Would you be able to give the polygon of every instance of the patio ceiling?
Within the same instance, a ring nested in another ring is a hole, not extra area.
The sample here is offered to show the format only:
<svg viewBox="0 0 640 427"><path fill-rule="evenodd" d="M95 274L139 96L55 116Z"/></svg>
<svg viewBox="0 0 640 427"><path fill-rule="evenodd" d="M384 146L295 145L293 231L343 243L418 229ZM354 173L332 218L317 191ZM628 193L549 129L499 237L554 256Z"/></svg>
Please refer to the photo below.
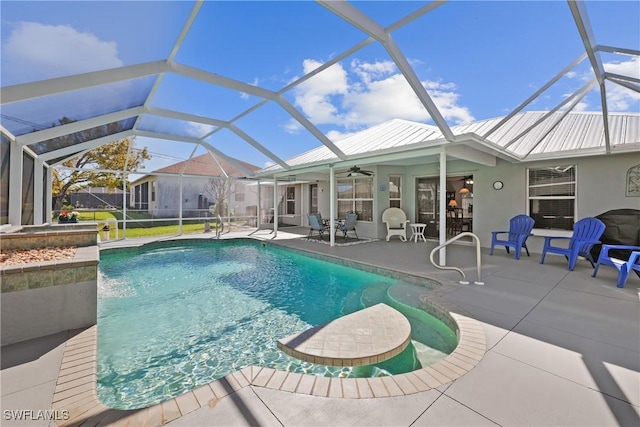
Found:
<svg viewBox="0 0 640 427"><path fill-rule="evenodd" d="M488 154L514 161L524 161L557 156L561 153L606 154L625 151L640 151L640 116L637 112L613 113L608 95L614 86L636 96L640 93L640 77L607 71L602 56L640 58L640 50L623 46L607 46L598 43L598 36L591 23L585 2L567 1L575 33L582 46L578 58L572 58L549 80L505 115L464 124L451 123L419 76L400 42L403 28L424 25L424 20L438 9L453 6L439 1L424 3L409 2L399 9L410 9L405 15L385 24L364 12L363 4L340 1L318 1L312 5L290 3L289 8L310 8L310 17L344 29L351 44L319 66L281 86L250 84L246 76L225 75L197 64L187 64L180 61L180 51L198 49L204 42L193 39L192 32L198 35L218 2L197 2L183 15L175 16L185 22L165 58L48 79L18 83L0 88L2 131L48 164L55 165L110 141L131 135L197 146L224 159L237 168L252 174L228 148L242 144L249 150L259 153L271 166L258 173L262 176L332 163L351 164L384 160L397 162L402 152L419 148L426 159L445 146L453 156L468 156L475 161L491 164ZM429 116L428 124L394 120L336 141L329 138L326 125L314 122L296 103L292 93L307 82L322 75L333 66L374 45L389 57ZM253 116L258 116L268 108L294 121L307 137L301 148L317 145L321 147L285 156L293 148L282 149L283 142L266 135L261 137L247 130ZM592 79L544 112L535 112L530 109L553 85L578 69L587 66L591 69ZM203 92L214 101L219 93L231 94L252 100L251 106L240 108L230 104L225 108L202 111L186 102L176 102L173 108L166 99L188 89L194 98ZM581 100L592 91L599 93L599 110L594 113L576 113ZM389 16L397 16L391 11L398 3L388 2ZM335 53L337 46L328 46L327 51ZM60 116L69 118L68 122L59 123ZM212 52L201 47L203 56ZM234 141L229 144L220 143L220 139ZM193 150L190 156L202 154Z"/></svg>

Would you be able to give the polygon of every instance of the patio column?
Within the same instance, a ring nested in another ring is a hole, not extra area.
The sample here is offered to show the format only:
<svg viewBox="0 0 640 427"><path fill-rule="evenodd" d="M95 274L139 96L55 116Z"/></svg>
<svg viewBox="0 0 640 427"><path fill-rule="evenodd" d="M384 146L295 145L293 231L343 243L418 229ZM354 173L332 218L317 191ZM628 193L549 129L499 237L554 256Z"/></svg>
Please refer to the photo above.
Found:
<svg viewBox="0 0 640 427"><path fill-rule="evenodd" d="M261 225L261 189L260 180L258 180L257 183L257 222L256 220L257 229L259 229Z"/></svg>
<svg viewBox="0 0 640 427"><path fill-rule="evenodd" d="M46 195L45 200L45 214L47 217L47 223L51 222L51 218L50 216L53 208L52 205L52 190L53 178L52 167L46 167L46 182L47 184L44 190Z"/></svg>
<svg viewBox="0 0 640 427"><path fill-rule="evenodd" d="M44 165L43 161L36 158L34 160L34 202L33 207L34 211L33 216L33 225L39 225L43 224L43 211L44 207L43 200L44 184L43 186L44 170L43 172Z"/></svg>
<svg viewBox="0 0 640 427"><path fill-rule="evenodd" d="M278 197L277 178L278 177L274 176L274 190L273 194L274 204L273 211L274 209L273 219L274 223L273 228L274 238L277 237L278 221Z"/></svg>
<svg viewBox="0 0 640 427"><path fill-rule="evenodd" d="M12 225L21 225L22 219L22 188L23 184L22 179L22 161L23 151L22 147L13 140L10 140L10 165L9 188L9 201L8 222Z"/></svg>
<svg viewBox="0 0 640 427"><path fill-rule="evenodd" d="M229 231L231 231L231 178L227 176L226 180L227 188L226 193L227 191L227 221L229 225Z"/></svg>
<svg viewBox="0 0 640 427"><path fill-rule="evenodd" d="M330 240L330 246L335 246L335 232L334 234L335 226L335 202L336 194L335 187L336 189L334 165L329 165L330 179Z"/></svg>
<svg viewBox="0 0 640 427"><path fill-rule="evenodd" d="M123 239L126 239L126 229L127 221L126 223L127 209L127 198L126 183L128 180L129 175L125 173L122 185L123 195L122 219L123 221ZM129 196L130 198L133 194L133 191L130 191ZM118 226L117 222L116 221L116 230Z"/></svg>
<svg viewBox="0 0 640 427"><path fill-rule="evenodd" d="M179 194L179 222L178 235L182 235L182 229L183 207L183 176L181 173L179 183L180 183Z"/></svg>
<svg viewBox="0 0 640 427"><path fill-rule="evenodd" d="M446 152L444 147L440 153L439 161L440 169L439 183L440 187L439 191L440 195L439 202L439 244L443 244L446 240L446 179L447 173L446 169L447 165L446 160ZM439 262L441 266L446 265L446 247L444 247L439 250Z"/></svg>

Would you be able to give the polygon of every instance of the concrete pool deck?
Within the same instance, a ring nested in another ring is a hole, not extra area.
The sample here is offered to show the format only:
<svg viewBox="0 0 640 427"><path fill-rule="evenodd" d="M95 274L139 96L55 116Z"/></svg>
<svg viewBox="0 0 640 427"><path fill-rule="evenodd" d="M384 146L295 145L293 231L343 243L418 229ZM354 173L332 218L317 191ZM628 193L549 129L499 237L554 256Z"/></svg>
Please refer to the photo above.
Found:
<svg viewBox="0 0 640 427"><path fill-rule="evenodd" d="M250 385L232 391L210 404L175 419L167 425L221 425L270 425L279 426L342 425L346 426L371 425L411 426L445 425L640 425L640 306L638 295L640 279L631 276L624 289L615 288L615 269L602 268L597 278L590 278L591 266L582 260L573 272L569 272L563 257L550 257L543 266L539 264L539 253L517 261L499 249L493 257L483 250L483 286L455 284L457 273L439 271L428 263L428 254L436 243L383 241L334 248L299 238L307 229L278 231L278 244L442 280L450 284L442 296L478 321L486 338L487 352L474 368L464 375L429 390L396 397L352 399L313 396ZM7 418L7 410L50 410L63 355L70 345L69 334L63 333L2 348L2 425L50 425L47 420L19 422ZM475 280L475 249L469 246L453 245L446 251L449 264L464 268L470 279ZM270 241L274 236L264 229L251 237ZM140 425L146 421L131 419L130 425ZM103 244L107 247L123 244L118 242ZM138 243L127 240L126 245Z"/></svg>

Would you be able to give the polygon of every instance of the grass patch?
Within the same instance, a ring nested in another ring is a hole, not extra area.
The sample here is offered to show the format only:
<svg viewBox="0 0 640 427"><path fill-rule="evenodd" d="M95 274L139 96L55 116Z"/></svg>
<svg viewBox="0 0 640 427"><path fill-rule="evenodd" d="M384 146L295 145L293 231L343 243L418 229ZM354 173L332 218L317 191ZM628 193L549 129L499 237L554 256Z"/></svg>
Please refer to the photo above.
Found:
<svg viewBox="0 0 640 427"><path fill-rule="evenodd" d="M168 225L166 226L160 226L145 228L130 228L127 226L126 234L127 238L150 237L164 236L177 235L179 231L179 225ZM191 234L200 232L204 232L204 224L183 224L182 229L183 234ZM115 230L110 230L110 238L115 238ZM122 232L120 229L120 237L122 237ZM214 225L212 223L212 230L214 229Z"/></svg>
<svg viewBox="0 0 640 427"><path fill-rule="evenodd" d="M88 212L81 211L79 214L79 220L82 221L97 222L117 219L112 212L104 211L96 211Z"/></svg>
<svg viewBox="0 0 640 427"><path fill-rule="evenodd" d="M178 219L157 219L153 221L137 222L128 222L126 232L127 238L149 237L170 236L179 234L179 230ZM122 217L122 211L80 211L79 221L98 222L98 230L102 230L102 226L109 220L116 220L121 221ZM204 219L201 219L197 222L193 221L189 221L185 219L182 228L182 233L187 234L204 233ZM127 217L129 220L146 219L154 219L150 214L132 211L127 211ZM112 222L109 222L110 229L109 233L110 239L116 239L116 231ZM123 237L122 223L118 223L118 238ZM216 225L216 221L212 220L210 224L212 232L215 233Z"/></svg>

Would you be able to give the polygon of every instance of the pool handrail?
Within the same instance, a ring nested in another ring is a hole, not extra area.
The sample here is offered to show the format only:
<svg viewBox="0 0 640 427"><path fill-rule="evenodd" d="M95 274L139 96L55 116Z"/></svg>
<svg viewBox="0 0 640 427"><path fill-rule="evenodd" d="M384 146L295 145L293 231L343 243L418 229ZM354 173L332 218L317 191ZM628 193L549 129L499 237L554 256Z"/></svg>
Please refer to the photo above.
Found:
<svg viewBox="0 0 640 427"><path fill-rule="evenodd" d="M463 237L469 236L475 239L476 245L477 274L478 279L473 283L477 285L485 285L481 278L481 262L480 241L476 234L469 232L462 232L434 248L430 254L430 261L434 267L443 270L454 270L459 272L462 276L463 280L459 281L460 284L469 284L469 283L463 270L457 267L449 266L441 266L435 263L434 258L435 252L447 246L451 243Z"/></svg>

